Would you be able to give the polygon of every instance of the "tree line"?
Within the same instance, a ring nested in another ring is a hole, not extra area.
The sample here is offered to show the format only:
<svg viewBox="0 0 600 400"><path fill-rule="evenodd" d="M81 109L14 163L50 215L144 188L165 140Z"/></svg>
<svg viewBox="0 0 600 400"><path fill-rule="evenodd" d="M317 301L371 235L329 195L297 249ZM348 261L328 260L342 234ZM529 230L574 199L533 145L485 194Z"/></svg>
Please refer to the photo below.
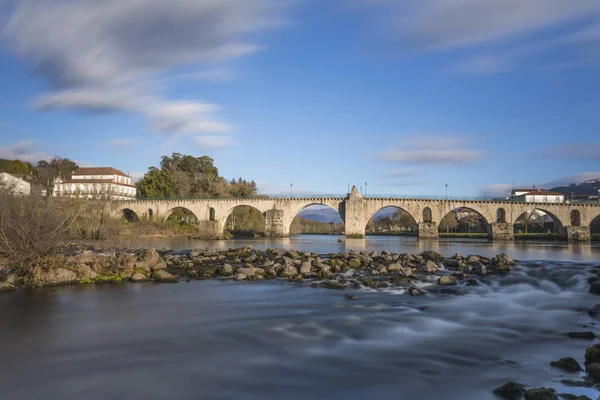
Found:
<svg viewBox="0 0 600 400"><path fill-rule="evenodd" d="M44 160L39 160L35 166L31 162L22 161L17 159L13 160L8 160L0 159L0 172L6 172L30 182L41 186L47 189L51 189L56 178L60 176L64 179L69 179L72 175L79 167L75 162L66 158L54 157L50 161Z"/></svg>
<svg viewBox="0 0 600 400"><path fill-rule="evenodd" d="M214 164L214 160L207 156L196 157L173 152L172 156L162 156L159 168L152 166L138 183L138 197L145 198L186 198L209 197L252 197L257 195L257 185L253 180L249 181L241 178L228 180L220 175L218 169Z"/></svg>

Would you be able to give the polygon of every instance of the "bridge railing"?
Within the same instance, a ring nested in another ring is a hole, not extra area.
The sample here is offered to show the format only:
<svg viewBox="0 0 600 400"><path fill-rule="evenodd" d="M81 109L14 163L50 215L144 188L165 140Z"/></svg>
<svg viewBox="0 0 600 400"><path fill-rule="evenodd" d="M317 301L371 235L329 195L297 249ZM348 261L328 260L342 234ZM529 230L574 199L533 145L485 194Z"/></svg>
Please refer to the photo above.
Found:
<svg viewBox="0 0 600 400"><path fill-rule="evenodd" d="M321 193L313 194L308 194L300 193L292 195L268 195L240 197L215 197L208 196L186 197L159 198L143 197L136 198L139 200L153 201L164 200L175 200L179 201L194 200L244 200L249 199L254 200L267 199L279 199L283 200L292 199L319 199L342 198L346 198L349 193L333 193L325 194ZM498 198L494 198L487 196L457 196L435 195L410 195L388 194L369 194L362 196L366 198L387 199L439 200L460 201L510 201L510 199Z"/></svg>

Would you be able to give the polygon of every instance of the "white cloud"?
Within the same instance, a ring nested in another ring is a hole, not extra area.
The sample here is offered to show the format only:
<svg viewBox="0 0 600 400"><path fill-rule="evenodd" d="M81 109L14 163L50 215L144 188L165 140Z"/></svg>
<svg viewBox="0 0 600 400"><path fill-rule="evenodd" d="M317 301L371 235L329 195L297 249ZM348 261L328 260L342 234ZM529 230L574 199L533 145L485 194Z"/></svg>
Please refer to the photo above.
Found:
<svg viewBox="0 0 600 400"><path fill-rule="evenodd" d="M139 141L137 139L131 138L121 138L119 139L113 139L105 141L104 143L106 146L113 147L118 149L122 149L126 150L139 145Z"/></svg>
<svg viewBox="0 0 600 400"><path fill-rule="evenodd" d="M600 178L600 171L593 171L589 172L584 172L568 176L563 177L544 183L543 187L550 188L560 186L567 186L573 183L578 184L588 180Z"/></svg>
<svg viewBox="0 0 600 400"><path fill-rule="evenodd" d="M567 160L568 159L580 161L583 159L595 161L600 161L600 143L586 143L582 144L578 144L567 146L562 146L548 149L539 154L544 158L551 158L563 160Z"/></svg>
<svg viewBox="0 0 600 400"><path fill-rule="evenodd" d="M570 64L574 66L590 65L589 56L600 59L597 47L600 41L600 29L597 24L586 28L584 24L600 16L600 2L595 0L421 0L417 2L399 1L362 0L366 3L377 5L386 11L384 18L388 19L387 32L403 49L421 52L430 52L456 50L471 51L454 69L461 73L498 73L516 68L521 60L558 46L568 46L580 53L581 62ZM485 55L480 52L482 46L487 46ZM497 54L490 54L490 45ZM552 63L552 59L543 61Z"/></svg>
<svg viewBox="0 0 600 400"><path fill-rule="evenodd" d="M482 190L482 195L489 197L509 197L511 193L513 188L513 184L494 184L486 186ZM524 185L527 186L532 186L530 185Z"/></svg>
<svg viewBox="0 0 600 400"><path fill-rule="evenodd" d="M35 141L31 140L24 140L8 146L0 146L0 158L4 159L13 160L17 159L35 164L39 161L53 158L48 154L35 149Z"/></svg>
<svg viewBox="0 0 600 400"><path fill-rule="evenodd" d="M416 165L434 165L457 166L468 164L480 158L482 154L477 150L471 149L466 146L467 141L462 138L447 136L420 136L409 138L402 142L401 147L394 149L387 149L377 154L376 158L381 161L393 162Z"/></svg>
<svg viewBox="0 0 600 400"><path fill-rule="evenodd" d="M197 144L201 147L205 149L219 149L233 146L235 143L231 138L227 136L222 136L211 135L207 136L196 136L194 139Z"/></svg>
<svg viewBox="0 0 600 400"><path fill-rule="evenodd" d="M401 169L399 170L395 170L386 172L384 175L388 177L400 178L417 175L415 171L410 169Z"/></svg>
<svg viewBox="0 0 600 400"><path fill-rule="evenodd" d="M158 130L171 133L186 132L219 132L228 129L228 125L220 121L209 112L199 112L206 103L190 101L186 105L197 104L194 112L182 112L182 102L164 99L162 93L168 89L156 84L156 76L166 76L175 69L196 67L229 60L256 52L260 48L249 40L254 34L277 24L282 2L273 0L175 0L169 1L137 0L18 0L0 35L16 54L29 61L35 72L45 78L50 85L50 92L42 95L35 102L36 108L72 108L93 111L120 111L140 113L150 119ZM224 77L227 73L206 70L205 74L214 79Z"/></svg>

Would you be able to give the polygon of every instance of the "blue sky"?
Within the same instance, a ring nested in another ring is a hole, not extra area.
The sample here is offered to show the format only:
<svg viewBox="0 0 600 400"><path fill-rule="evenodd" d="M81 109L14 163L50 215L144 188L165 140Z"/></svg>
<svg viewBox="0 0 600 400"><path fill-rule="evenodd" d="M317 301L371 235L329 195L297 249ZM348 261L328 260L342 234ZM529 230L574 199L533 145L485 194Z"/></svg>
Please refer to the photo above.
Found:
<svg viewBox="0 0 600 400"><path fill-rule="evenodd" d="M0 0L0 135L0 157L35 161L57 155L77 160L82 165L113 166L139 177L164 154L175 152L213 157L222 175L256 180L262 193L288 193L291 181L297 194L345 193L348 183L360 185L367 181L370 194L443 195L447 181L449 196L501 195L514 184L540 187L600 177L600 90L600 2L596 0L331 0L107 0L101 3L94 0Z"/></svg>

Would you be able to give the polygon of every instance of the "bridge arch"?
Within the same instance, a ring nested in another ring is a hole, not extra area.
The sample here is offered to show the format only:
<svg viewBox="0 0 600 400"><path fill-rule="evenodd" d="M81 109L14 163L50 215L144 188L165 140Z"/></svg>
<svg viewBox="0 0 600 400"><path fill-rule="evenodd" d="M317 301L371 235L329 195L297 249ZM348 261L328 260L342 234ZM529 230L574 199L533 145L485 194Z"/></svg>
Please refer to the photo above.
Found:
<svg viewBox="0 0 600 400"><path fill-rule="evenodd" d="M128 222L137 222L141 221L139 216L135 211L130 208L124 207L117 213L119 214L122 220L126 220Z"/></svg>
<svg viewBox="0 0 600 400"><path fill-rule="evenodd" d="M566 225L555 213L548 211L548 209L544 207L532 207L524 210L514 219L514 233L530 233L530 226L533 226L537 231L539 226L543 233L547 233L547 229L553 229L547 227L547 223L553 223L553 228L554 232L550 232L562 236ZM548 221L545 216L549 217L553 221Z"/></svg>
<svg viewBox="0 0 600 400"><path fill-rule="evenodd" d="M167 210L163 215L164 220L174 219L173 218L187 222L197 223L199 220L198 216L194 212L188 208L183 206L174 206Z"/></svg>
<svg viewBox="0 0 600 400"><path fill-rule="evenodd" d="M266 213L251 205L241 204L233 207L227 211L227 215L223 217L222 227L224 232L229 232L232 234L236 232L242 235L259 234L264 234L266 227Z"/></svg>
<svg viewBox="0 0 600 400"><path fill-rule="evenodd" d="M365 231L368 232L386 231L391 232L411 232L418 231L418 222L411 213L402 207L395 205L388 205L380 208L371 215L366 223ZM379 224L377 220L381 221Z"/></svg>
<svg viewBox="0 0 600 400"><path fill-rule="evenodd" d="M290 234L300 232L297 232L300 227L298 221L302 212L309 209L319 210L320 209L328 209L333 211L329 217L331 222L334 226L327 232L321 232L324 233L340 233L340 234L345 231L345 221L344 216L340 212L339 205L330 203L330 202L309 201L296 207L292 210L286 224ZM342 232L337 232L337 230L341 230ZM340 229L339 225L342 225Z"/></svg>
<svg viewBox="0 0 600 400"><path fill-rule="evenodd" d="M438 225L438 231L441 233L449 233L450 230L457 231L461 233L489 233L490 225L490 221L482 211L474 207L462 206L458 206L446 212L442 217Z"/></svg>

